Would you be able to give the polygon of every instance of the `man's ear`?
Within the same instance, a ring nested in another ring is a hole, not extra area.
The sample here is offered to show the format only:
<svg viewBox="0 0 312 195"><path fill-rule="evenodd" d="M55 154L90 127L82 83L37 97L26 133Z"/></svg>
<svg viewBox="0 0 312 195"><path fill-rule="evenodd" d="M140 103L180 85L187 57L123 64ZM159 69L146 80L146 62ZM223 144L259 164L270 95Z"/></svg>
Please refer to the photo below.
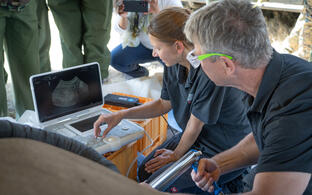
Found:
<svg viewBox="0 0 312 195"><path fill-rule="evenodd" d="M236 67L234 62L228 58L223 56L220 57L223 62L225 72L227 75L231 75L234 74Z"/></svg>
<svg viewBox="0 0 312 195"><path fill-rule="evenodd" d="M179 54L183 53L183 52L185 48L184 44L183 43L183 42L178 40L178 41L175 42L175 46L177 51Z"/></svg>

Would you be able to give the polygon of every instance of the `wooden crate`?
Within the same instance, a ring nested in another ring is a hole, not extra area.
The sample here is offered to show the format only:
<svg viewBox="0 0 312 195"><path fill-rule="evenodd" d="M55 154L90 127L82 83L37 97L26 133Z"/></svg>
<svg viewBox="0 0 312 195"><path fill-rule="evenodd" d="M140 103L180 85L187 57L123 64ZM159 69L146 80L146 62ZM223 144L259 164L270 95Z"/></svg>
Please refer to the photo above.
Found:
<svg viewBox="0 0 312 195"><path fill-rule="evenodd" d="M145 148L146 150L142 153L146 156L153 150L160 145L166 140L167 134L167 123L164 119L165 117L167 121L167 113L163 118L160 116L152 119L136 120L132 121L135 122L145 129L145 130L153 141L153 145L146 149L151 143L149 138L146 134L140 139L133 143L127 145L115 152L105 154L104 156L108 159L112 161L117 167L120 170L121 174L126 175L129 168L132 162L137 156L137 152L142 152ZM114 93L112 94L126 96L138 98L139 102L143 104L152 100L151 98L147 98L131 95L120 93ZM108 105L104 104L103 107L113 112L127 108L116 106ZM132 166L128 177L132 179L136 179L136 174L137 165L138 164L134 163L133 168Z"/></svg>
<svg viewBox="0 0 312 195"><path fill-rule="evenodd" d="M106 158L114 163L122 175L126 176L129 168L134 159L137 157L138 145L136 142L133 142L123 147L117 151L104 154L104 155ZM136 180L137 172L137 163L134 163L129 172L129 173L128 177L134 180Z"/></svg>

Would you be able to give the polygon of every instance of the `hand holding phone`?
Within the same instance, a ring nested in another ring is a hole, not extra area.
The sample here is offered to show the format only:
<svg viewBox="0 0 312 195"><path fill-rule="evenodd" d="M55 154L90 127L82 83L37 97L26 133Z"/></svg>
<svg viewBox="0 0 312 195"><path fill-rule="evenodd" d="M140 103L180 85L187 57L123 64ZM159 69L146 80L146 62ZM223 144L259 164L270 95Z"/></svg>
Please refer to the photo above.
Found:
<svg viewBox="0 0 312 195"><path fill-rule="evenodd" d="M158 0L150 0L149 3L150 3L150 7L148 12L154 14L158 14L160 12L158 4Z"/></svg>
<svg viewBox="0 0 312 195"><path fill-rule="evenodd" d="M124 11L125 6L124 5L122 0L120 1L118 1L116 5L116 10L118 14L119 15L124 18L128 17L127 16L127 12Z"/></svg>
<svg viewBox="0 0 312 195"><path fill-rule="evenodd" d="M136 0L124 0L123 3L124 7L123 11L126 12L148 12L148 1L146 0L134 1Z"/></svg>

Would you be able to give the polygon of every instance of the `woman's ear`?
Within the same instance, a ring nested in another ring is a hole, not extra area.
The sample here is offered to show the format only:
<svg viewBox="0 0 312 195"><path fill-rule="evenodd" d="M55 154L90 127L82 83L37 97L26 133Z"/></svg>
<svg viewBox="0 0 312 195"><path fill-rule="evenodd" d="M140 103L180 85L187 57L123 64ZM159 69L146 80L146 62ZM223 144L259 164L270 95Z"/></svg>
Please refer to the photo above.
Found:
<svg viewBox="0 0 312 195"><path fill-rule="evenodd" d="M184 52L185 47L182 41L177 40L175 43L175 46L178 53L180 54Z"/></svg>

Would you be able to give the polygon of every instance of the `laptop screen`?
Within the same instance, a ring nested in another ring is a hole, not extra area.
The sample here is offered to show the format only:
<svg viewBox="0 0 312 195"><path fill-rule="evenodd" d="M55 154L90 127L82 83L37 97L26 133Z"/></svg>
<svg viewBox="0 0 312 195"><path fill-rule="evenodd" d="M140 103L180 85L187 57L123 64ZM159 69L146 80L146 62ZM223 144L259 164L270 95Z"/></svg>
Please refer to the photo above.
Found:
<svg viewBox="0 0 312 195"><path fill-rule="evenodd" d="M78 66L71 68L62 70L58 72L51 72L32 76L30 80L32 87L34 102L40 123L66 115L70 114L103 104L99 67L97 63L93 63L85 65Z"/></svg>

